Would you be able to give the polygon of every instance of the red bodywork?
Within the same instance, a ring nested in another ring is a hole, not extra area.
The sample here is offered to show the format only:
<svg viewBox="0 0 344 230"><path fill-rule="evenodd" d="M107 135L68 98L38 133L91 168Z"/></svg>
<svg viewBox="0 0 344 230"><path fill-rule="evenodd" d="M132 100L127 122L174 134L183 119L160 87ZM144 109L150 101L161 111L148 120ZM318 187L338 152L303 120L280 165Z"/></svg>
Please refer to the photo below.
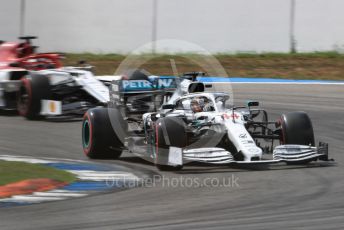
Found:
<svg viewBox="0 0 344 230"><path fill-rule="evenodd" d="M56 53L35 53L35 48L37 48L33 46L29 40L24 42L0 42L0 69L13 69L20 68L28 70L40 70L52 68L58 68L62 67L61 59L61 55Z"/></svg>

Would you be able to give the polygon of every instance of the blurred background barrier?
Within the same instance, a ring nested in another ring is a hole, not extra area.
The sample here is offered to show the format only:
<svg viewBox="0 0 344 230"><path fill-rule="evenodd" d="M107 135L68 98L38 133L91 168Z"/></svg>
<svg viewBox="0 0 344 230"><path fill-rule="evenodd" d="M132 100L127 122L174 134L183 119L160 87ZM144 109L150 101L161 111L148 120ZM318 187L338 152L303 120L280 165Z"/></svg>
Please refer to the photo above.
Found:
<svg viewBox="0 0 344 230"><path fill-rule="evenodd" d="M344 16L342 12L344 8L344 1L340 0L197 0L59 0L0 0L0 40L12 40L22 34L27 35L37 35L39 39L40 51L46 52L53 51L69 52L116 53L125 54L149 42L162 39L178 39L197 44L212 53L261 52L290 52L295 50L301 52L326 51L344 51ZM196 52L191 47L161 47L153 45L147 52Z"/></svg>

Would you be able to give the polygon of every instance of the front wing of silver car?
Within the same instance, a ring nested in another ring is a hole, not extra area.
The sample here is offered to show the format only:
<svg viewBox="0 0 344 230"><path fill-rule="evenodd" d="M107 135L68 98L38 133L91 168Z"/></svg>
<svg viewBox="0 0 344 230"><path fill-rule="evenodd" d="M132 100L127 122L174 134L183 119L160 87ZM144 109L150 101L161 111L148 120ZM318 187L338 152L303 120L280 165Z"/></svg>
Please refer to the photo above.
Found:
<svg viewBox="0 0 344 230"><path fill-rule="evenodd" d="M247 161L236 161L233 156L230 152L222 148L212 147L214 148L195 148L191 149L185 148L170 147L168 159L168 164L173 166L177 165L181 165L185 164L189 162L200 162L212 164L270 164L283 162L290 163L301 163L309 161L318 160L326 161L333 160L328 158L328 144L326 143L320 142L318 147L302 145L282 145L276 146L272 154L272 159L263 159Z"/></svg>

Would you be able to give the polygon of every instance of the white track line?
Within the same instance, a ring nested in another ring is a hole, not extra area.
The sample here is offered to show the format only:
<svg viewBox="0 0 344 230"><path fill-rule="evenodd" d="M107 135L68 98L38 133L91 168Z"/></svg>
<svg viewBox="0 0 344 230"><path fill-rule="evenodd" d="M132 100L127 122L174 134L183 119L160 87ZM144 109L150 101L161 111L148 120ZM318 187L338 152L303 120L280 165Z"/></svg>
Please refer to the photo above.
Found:
<svg viewBox="0 0 344 230"><path fill-rule="evenodd" d="M54 192L48 191L50 192L35 192L32 194L33 196L46 197L82 197L87 195L89 194L81 193L73 193L69 192L65 193L61 192Z"/></svg>
<svg viewBox="0 0 344 230"><path fill-rule="evenodd" d="M9 198L1 199L0 201L3 202L8 202L25 203L36 203L48 201L55 201L64 200L67 198L65 197L46 197L30 195L19 195Z"/></svg>
<svg viewBox="0 0 344 230"><path fill-rule="evenodd" d="M139 178L133 174L119 171L106 171L102 172L98 171L80 170L66 170L69 172L77 175L78 178L82 180L102 181L103 181L111 179L112 180L118 179L125 180L139 180Z"/></svg>
<svg viewBox="0 0 344 230"><path fill-rule="evenodd" d="M81 191L67 190L57 189L55 190L51 190L48 192L59 193L81 193Z"/></svg>
<svg viewBox="0 0 344 230"><path fill-rule="evenodd" d="M44 192L34 192L33 194L27 195L16 195L9 198L0 199L0 202L15 203L39 203L49 201L57 201L64 200L69 198L73 198L82 197L89 195L90 194L75 191L63 190L50 190L52 191Z"/></svg>
<svg viewBox="0 0 344 230"><path fill-rule="evenodd" d="M25 157L21 157L5 156L0 156L0 160L11 161L21 162L36 163L45 164L49 163L53 163L52 161L36 159L32 158Z"/></svg>

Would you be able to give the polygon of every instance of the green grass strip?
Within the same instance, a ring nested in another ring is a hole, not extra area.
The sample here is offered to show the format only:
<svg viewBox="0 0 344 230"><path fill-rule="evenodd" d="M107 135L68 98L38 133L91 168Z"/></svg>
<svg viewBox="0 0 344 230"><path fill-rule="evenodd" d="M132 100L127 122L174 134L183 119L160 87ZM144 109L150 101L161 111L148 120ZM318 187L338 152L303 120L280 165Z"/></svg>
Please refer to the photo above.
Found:
<svg viewBox="0 0 344 230"><path fill-rule="evenodd" d="M341 80L344 80L344 54L336 52L324 52L302 53L289 54L287 53L268 53L241 52L237 53L218 53L213 55L224 69L230 77L276 78L295 79ZM201 66L191 60L197 57L200 61L206 57L208 57L192 53L159 54L155 55L146 53L132 56L136 61L131 60L129 68L143 68L155 75L173 75L174 73L171 64L171 58L176 65L179 74L191 71L200 71L209 72L209 67ZM79 54L66 54L66 58L62 60L66 66L77 65L78 61L83 60L94 66L94 73L97 75L113 75L117 69L126 57L125 55L115 54L103 54L81 53Z"/></svg>
<svg viewBox="0 0 344 230"><path fill-rule="evenodd" d="M4 184L12 183L28 179L45 178L57 180L63 182L70 183L76 180L76 177L72 174L68 172L51 167L39 164L33 164L22 162L4 161L0 160L0 185L6 185Z"/></svg>

